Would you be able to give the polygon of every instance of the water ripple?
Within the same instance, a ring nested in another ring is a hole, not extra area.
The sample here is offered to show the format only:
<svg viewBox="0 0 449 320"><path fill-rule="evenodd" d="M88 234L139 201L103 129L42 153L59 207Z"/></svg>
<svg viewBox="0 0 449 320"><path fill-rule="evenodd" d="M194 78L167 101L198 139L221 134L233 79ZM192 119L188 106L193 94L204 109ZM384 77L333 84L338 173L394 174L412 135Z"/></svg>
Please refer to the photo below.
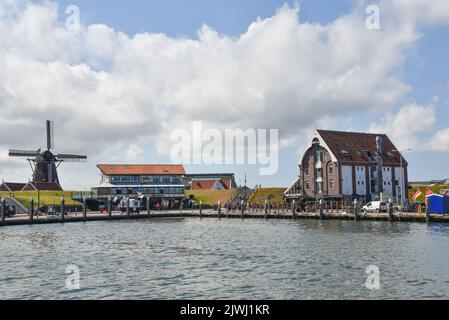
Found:
<svg viewBox="0 0 449 320"><path fill-rule="evenodd" d="M436 224L428 225L407 223L337 221L290 221L187 219L162 219L149 221L96 222L83 224L28 226L0 229L0 298L5 299L381 299L449 299L449 226ZM370 265L377 265L381 271L381 289L372 291L365 288L366 268ZM67 265L77 265L80 269L80 290L65 289Z"/></svg>

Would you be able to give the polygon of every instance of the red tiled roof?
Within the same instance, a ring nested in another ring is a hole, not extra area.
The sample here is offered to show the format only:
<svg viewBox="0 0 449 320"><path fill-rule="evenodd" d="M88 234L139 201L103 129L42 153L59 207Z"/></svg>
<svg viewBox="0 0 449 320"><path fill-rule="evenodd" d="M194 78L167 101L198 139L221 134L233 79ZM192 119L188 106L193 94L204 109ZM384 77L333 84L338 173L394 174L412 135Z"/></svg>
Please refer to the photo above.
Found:
<svg viewBox="0 0 449 320"><path fill-rule="evenodd" d="M398 152L393 151L397 149L388 137L387 135L383 134L359 133L355 132L346 132L323 130L319 130L317 131L340 162L348 161L349 162L369 162L369 158L367 151L374 156L376 151L376 137L380 136L382 139L382 152L381 156L384 163L396 164L400 164L400 157ZM408 163L403 158L403 164L405 167Z"/></svg>
<svg viewBox="0 0 449 320"><path fill-rule="evenodd" d="M186 173L183 165L122 165L102 164L96 165L104 174L109 175L185 175Z"/></svg>
<svg viewBox="0 0 449 320"><path fill-rule="evenodd" d="M3 191L10 190L13 192L17 192L22 190L25 186L27 184L23 183L18 183L4 182L5 187L4 188L0 186ZM0 185L4 185L2 184L0 184Z"/></svg>
<svg viewBox="0 0 449 320"><path fill-rule="evenodd" d="M62 189L60 185L56 183L42 182L29 182L25 187L24 191L25 190L29 191L35 189L41 191L62 191Z"/></svg>
<svg viewBox="0 0 449 320"><path fill-rule="evenodd" d="M217 182L221 184L223 188L228 189L222 180L205 180L195 181L196 180L192 181L192 190L212 190Z"/></svg>

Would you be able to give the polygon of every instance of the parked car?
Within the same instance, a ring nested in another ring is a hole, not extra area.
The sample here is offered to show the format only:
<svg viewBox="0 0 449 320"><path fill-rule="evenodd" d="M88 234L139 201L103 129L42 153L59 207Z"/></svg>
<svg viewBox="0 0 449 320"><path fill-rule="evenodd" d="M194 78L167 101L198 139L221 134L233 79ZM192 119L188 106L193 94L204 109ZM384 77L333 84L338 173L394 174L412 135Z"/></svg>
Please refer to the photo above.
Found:
<svg viewBox="0 0 449 320"><path fill-rule="evenodd" d="M367 213L370 212L378 212L376 213L383 212L388 212L388 204L385 202L378 201L374 201L367 204L362 208L363 212Z"/></svg>

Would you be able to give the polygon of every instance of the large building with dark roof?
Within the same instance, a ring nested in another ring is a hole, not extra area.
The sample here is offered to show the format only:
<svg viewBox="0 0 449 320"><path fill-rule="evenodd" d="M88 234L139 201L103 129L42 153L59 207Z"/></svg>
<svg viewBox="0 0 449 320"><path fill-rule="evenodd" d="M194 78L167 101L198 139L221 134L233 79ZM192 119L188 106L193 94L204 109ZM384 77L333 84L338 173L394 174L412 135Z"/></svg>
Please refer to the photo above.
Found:
<svg viewBox="0 0 449 320"><path fill-rule="evenodd" d="M295 182L286 192L286 198L317 199L321 198L328 199L351 199L358 198L365 201L372 201L380 199L387 200L405 201L407 197L408 183L407 161L403 157L388 137L384 134L378 134L317 130L311 140L299 164L299 175Z"/></svg>

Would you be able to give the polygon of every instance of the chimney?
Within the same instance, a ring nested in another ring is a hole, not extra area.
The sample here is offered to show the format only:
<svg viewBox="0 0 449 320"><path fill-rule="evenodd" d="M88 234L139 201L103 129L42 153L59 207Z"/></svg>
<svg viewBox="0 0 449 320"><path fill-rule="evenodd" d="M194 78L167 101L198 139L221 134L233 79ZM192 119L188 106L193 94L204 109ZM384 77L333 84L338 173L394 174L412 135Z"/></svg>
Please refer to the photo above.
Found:
<svg viewBox="0 0 449 320"><path fill-rule="evenodd" d="M382 138L381 136L377 136L376 139L376 149L379 154L382 154Z"/></svg>

